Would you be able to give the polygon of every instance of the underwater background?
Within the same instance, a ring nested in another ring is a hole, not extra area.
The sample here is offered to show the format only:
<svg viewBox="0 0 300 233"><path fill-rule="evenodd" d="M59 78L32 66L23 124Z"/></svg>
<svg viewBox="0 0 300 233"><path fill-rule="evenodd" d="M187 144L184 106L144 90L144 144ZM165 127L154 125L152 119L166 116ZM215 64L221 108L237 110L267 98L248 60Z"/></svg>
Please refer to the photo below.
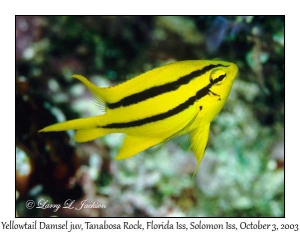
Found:
<svg viewBox="0 0 300 233"><path fill-rule="evenodd" d="M285 16L16 16L16 216L26 217L182 217L284 217L284 26ZM71 78L71 74L81 74L99 86L113 86L151 69L173 61L210 59L214 58L234 62L240 69L224 108L211 125L210 135L204 157L195 178L192 174L197 163L185 137L159 145L126 160L114 161L116 154L122 143L122 134L112 134L88 143L75 143L73 139L74 132L37 133L39 129L54 123L77 118L99 115L101 111L88 91L79 81ZM26 208L26 200L33 200L37 203L63 204L68 200L74 200L78 206L82 201L101 204L106 208L60 209L56 211L50 209Z"/></svg>

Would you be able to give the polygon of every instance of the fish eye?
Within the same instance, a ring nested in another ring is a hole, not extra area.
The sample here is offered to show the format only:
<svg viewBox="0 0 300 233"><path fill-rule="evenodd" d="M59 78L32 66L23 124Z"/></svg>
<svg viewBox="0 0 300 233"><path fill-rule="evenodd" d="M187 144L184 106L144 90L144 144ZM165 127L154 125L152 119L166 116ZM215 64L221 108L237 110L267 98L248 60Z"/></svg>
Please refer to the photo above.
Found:
<svg viewBox="0 0 300 233"><path fill-rule="evenodd" d="M210 74L210 83L215 85L219 85L225 80L226 76L226 72L222 69L214 69Z"/></svg>

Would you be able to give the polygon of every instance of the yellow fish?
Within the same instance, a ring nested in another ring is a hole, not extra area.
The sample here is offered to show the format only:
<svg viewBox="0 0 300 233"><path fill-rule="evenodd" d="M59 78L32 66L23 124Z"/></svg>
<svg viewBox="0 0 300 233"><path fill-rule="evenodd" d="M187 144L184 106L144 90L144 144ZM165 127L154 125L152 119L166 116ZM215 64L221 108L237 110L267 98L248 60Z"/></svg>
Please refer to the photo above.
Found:
<svg viewBox="0 0 300 233"><path fill-rule="evenodd" d="M118 160L128 158L151 147L183 134L189 133L192 148L198 162L197 169L201 161L208 141L210 124L223 107L230 91L238 70L237 66L230 62L215 60L192 60L172 63L149 71L123 83L112 87L102 88L91 83L85 77L76 74L72 76L80 81L92 92L105 114L88 118L77 119L55 124L44 128L38 132L62 131L71 129L77 130L74 138L76 142L87 142L111 133L122 133L127 134L116 158Z"/></svg>

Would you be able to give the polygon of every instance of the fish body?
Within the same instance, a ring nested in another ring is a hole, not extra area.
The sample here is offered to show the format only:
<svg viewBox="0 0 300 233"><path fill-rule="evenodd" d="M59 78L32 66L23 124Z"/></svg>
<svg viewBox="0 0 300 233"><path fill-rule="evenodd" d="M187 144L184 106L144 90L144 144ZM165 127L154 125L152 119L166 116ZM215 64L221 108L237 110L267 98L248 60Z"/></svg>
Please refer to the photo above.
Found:
<svg viewBox="0 0 300 233"><path fill-rule="evenodd" d="M123 83L112 87L105 88L97 87L81 75L73 75L73 77L81 81L92 93L98 102L104 113L98 116L73 120L52 125L44 128L39 132L61 131L73 129L77 130L74 139L78 142L86 142L111 133L124 133L126 136L116 159L125 159L160 143L181 135L189 133L192 148L198 161L198 167L202 159L208 139L209 133L210 123L222 109L229 94L238 70L237 66L233 63L219 60L192 60L172 63L149 71Z"/></svg>

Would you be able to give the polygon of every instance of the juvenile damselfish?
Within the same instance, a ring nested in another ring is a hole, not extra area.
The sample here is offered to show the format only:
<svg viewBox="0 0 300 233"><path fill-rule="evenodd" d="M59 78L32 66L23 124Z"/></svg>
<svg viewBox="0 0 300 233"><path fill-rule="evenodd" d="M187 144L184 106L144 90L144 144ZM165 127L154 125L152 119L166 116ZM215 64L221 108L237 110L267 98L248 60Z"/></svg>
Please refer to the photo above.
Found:
<svg viewBox="0 0 300 233"><path fill-rule="evenodd" d="M210 124L223 107L230 91L238 70L237 66L233 63L219 60L192 60L172 63L149 71L121 84L112 87L104 88L96 86L80 75L72 75L81 82L92 92L104 114L92 117L72 120L55 124L44 128L38 132L77 130L74 138L76 142L87 142L111 133L124 133L125 137L116 159L125 159L135 155L151 147L183 134L189 134L192 149L198 162L197 169L201 161L208 141Z"/></svg>

